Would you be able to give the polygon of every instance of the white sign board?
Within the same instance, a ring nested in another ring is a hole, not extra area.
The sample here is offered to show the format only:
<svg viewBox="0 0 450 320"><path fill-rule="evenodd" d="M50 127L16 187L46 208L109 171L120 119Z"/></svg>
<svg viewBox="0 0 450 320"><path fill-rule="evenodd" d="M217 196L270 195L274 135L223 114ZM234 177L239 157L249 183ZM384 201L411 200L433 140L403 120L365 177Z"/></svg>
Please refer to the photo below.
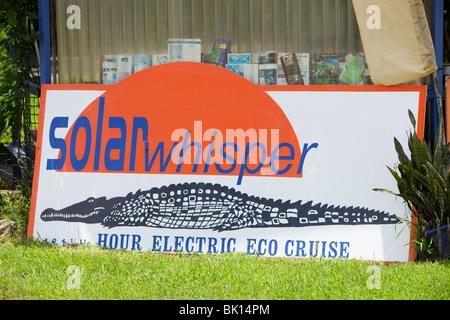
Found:
<svg viewBox="0 0 450 320"><path fill-rule="evenodd" d="M382 87L378 86L258 86L226 69L197 63L171 63L143 70L113 85L43 85L29 236L55 243L94 243L115 249L210 253L239 252L274 257L304 257L349 258L388 261L409 261L409 231L399 233L410 214L400 199L372 190L378 188L396 189L396 183L386 167L398 162L393 141L395 136L405 146L410 128L408 109L418 118L419 132L423 131L425 86Z"/></svg>

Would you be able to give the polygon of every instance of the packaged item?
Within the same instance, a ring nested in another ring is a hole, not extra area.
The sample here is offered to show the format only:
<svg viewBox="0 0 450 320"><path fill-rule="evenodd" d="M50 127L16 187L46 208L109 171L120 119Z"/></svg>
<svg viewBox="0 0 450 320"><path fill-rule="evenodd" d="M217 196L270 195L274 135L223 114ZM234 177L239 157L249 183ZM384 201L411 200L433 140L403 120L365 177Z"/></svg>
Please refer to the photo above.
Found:
<svg viewBox="0 0 450 320"><path fill-rule="evenodd" d="M156 66L162 64L168 63L169 62L169 58L168 54L153 54L152 57L152 66Z"/></svg>
<svg viewBox="0 0 450 320"><path fill-rule="evenodd" d="M152 57L151 55L143 54L135 54L133 58L133 73L135 73L145 69L152 66Z"/></svg>
<svg viewBox="0 0 450 320"><path fill-rule="evenodd" d="M211 64L223 67L227 64L227 56L231 46L231 41L223 39L217 39L214 43L211 53L209 61L209 64Z"/></svg>
<svg viewBox="0 0 450 320"><path fill-rule="evenodd" d="M102 66L102 83L105 84L113 84L117 83L117 68L116 57L113 55L106 55L103 57Z"/></svg>
<svg viewBox="0 0 450 320"><path fill-rule="evenodd" d="M297 59L297 57L295 53L289 53L291 54L287 54L280 57L281 63L282 64L287 84L292 85L302 85L304 84Z"/></svg>
<svg viewBox="0 0 450 320"><path fill-rule="evenodd" d="M254 84L258 84L258 64L227 64L225 68L236 73L250 81L254 83Z"/></svg>
<svg viewBox="0 0 450 320"><path fill-rule="evenodd" d="M117 55L117 81L119 81L131 75L133 71L133 55L129 54L119 54L121 55Z"/></svg>
<svg viewBox="0 0 450 320"><path fill-rule="evenodd" d="M249 53L228 53L228 64L250 64L251 62L251 54Z"/></svg>
<svg viewBox="0 0 450 320"><path fill-rule="evenodd" d="M340 67L340 58L339 54L335 53L313 53L312 76L312 84L317 85L336 85L339 83Z"/></svg>
<svg viewBox="0 0 450 320"><path fill-rule="evenodd" d="M200 39L169 39L168 44L169 62L201 62L201 45L202 43Z"/></svg>
<svg viewBox="0 0 450 320"><path fill-rule="evenodd" d="M349 85L357 85L361 78L364 72L365 68L365 58L360 54L356 53L347 55L346 60L346 67L344 71L340 74L339 81L340 84Z"/></svg>
<svg viewBox="0 0 450 320"><path fill-rule="evenodd" d="M302 76L303 82L306 86L310 84L311 72L311 64L310 53L296 53L298 64L299 62L300 71Z"/></svg>
<svg viewBox="0 0 450 320"><path fill-rule="evenodd" d="M259 77L259 84L262 85L276 85L277 83L277 72L278 66L275 62L275 64L260 64L258 65L259 69L258 71Z"/></svg>

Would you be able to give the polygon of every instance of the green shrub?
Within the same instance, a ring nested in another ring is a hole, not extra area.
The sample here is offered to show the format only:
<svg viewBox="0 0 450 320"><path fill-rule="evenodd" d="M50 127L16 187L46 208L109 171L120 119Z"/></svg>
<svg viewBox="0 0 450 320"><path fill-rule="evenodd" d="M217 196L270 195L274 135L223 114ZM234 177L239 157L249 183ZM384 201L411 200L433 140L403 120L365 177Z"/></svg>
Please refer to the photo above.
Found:
<svg viewBox="0 0 450 320"><path fill-rule="evenodd" d="M29 219L30 202L30 198L23 196L22 192L17 190L0 190L0 220L6 219L14 222L14 228L13 232L16 237L25 238L27 234L28 223Z"/></svg>
<svg viewBox="0 0 450 320"><path fill-rule="evenodd" d="M416 231L414 237L413 242L419 258L422 256L428 257L431 253L431 249L429 244L430 240L423 230L435 228L439 229L442 225L449 224L450 212L450 143L445 145L441 143L444 133L442 129L443 118L440 114L440 122L435 135L435 146L432 148L430 144L425 141L421 141L416 132L416 121L411 111L409 111L409 116L415 132L409 132L408 143L408 148L411 156L407 155L402 146L396 138L394 138L395 149L398 155L399 164L394 168L387 167L397 182L398 192L394 192L386 189L373 189L377 191L387 192L402 198L412 213L412 219ZM439 243L436 248L439 255L441 252L441 247ZM440 237L439 231L437 236Z"/></svg>

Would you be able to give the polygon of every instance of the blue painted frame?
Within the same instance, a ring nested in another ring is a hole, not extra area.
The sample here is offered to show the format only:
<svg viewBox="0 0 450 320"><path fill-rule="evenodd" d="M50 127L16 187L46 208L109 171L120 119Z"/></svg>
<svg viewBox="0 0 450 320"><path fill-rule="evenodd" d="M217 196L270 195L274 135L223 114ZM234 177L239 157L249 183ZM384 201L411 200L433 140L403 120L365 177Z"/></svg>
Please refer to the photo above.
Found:
<svg viewBox="0 0 450 320"><path fill-rule="evenodd" d="M51 84L51 43L50 20L50 7L49 0L38 0L39 25L40 35L39 43L40 51L40 84Z"/></svg>
<svg viewBox="0 0 450 320"><path fill-rule="evenodd" d="M432 14L431 31L435 49L436 61L438 68L437 72L439 85L439 91L443 98L443 42L444 18L443 14L444 8L444 0L432 0ZM439 120L437 100L436 93L437 92L433 81L433 83L430 86L434 93L434 97L430 97L433 99L433 109L431 113L430 125L433 133L430 138L433 145L434 145L434 134L439 124Z"/></svg>

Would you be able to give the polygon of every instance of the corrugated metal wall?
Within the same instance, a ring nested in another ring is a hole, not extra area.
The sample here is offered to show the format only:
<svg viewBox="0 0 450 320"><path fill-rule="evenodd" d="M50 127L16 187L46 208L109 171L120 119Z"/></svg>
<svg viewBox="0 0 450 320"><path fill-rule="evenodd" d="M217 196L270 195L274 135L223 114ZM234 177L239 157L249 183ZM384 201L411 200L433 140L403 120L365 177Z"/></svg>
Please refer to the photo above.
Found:
<svg viewBox="0 0 450 320"><path fill-rule="evenodd" d="M333 53L338 52L359 52L363 51L351 0L155 0L56 0L56 24L59 78L59 83L98 83L100 79L100 66L102 56L108 54L131 53L167 53L167 39L172 38L201 38L203 53L210 53L215 39L223 37L232 41L232 52L256 52L268 50L283 52ZM66 24L71 15L66 9L72 4L80 7L81 29L69 29Z"/></svg>

